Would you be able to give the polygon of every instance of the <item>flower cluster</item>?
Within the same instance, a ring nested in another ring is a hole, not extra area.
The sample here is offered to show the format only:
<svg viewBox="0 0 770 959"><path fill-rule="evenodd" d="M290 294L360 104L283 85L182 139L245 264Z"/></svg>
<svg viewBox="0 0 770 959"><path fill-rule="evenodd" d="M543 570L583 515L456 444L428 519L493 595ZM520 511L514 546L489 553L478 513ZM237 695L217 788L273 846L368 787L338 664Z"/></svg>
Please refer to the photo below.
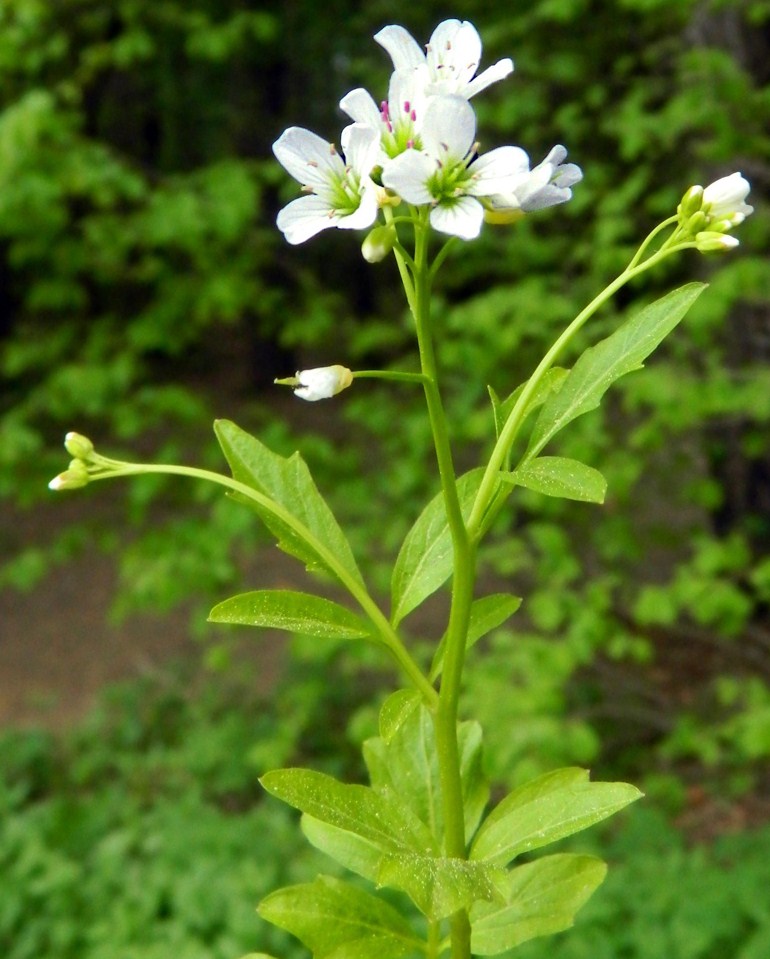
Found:
<svg viewBox="0 0 770 959"><path fill-rule="evenodd" d="M684 196L677 210L680 231L694 239L699 251L704 252L729 250L737 246L739 241L729 233L736 226L742 223L753 211L753 207L745 202L750 190L750 184L740 173L736 172L710 183L705 189L699 185L692 186Z"/></svg>
<svg viewBox="0 0 770 959"><path fill-rule="evenodd" d="M514 70L511 59L503 59L479 73L482 45L475 27L467 21L445 20L434 31L425 52L402 26L386 26L374 38L389 54L393 64L387 99L379 105L365 89L357 88L342 98L340 108L353 122L343 129L340 139L341 150L306 129L291 126L272 146L277 159L301 185L305 195L289 203L279 214L277 224L289 242L296 245L329 228L364 229L374 225L381 207L403 202L428 209L432 227L443 233L470 240L479 235L484 218L492 222L511 222L526 213L566 201L583 174L576 165L564 163L567 151L562 145L553 148L543 162L531 169L528 154L518 146L504 146L479 155L475 112L469 101L491 84L508 76Z"/></svg>

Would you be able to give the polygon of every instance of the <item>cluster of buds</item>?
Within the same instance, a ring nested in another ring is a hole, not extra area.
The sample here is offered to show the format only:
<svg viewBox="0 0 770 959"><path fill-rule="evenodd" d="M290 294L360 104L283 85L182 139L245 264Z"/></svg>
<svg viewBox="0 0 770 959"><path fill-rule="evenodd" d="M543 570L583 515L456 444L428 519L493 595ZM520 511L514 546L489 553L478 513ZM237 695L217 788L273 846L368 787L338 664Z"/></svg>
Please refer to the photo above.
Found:
<svg viewBox="0 0 770 959"><path fill-rule="evenodd" d="M65 437L65 448L72 458L67 469L52 479L48 485L50 489L56 491L77 489L87 485L91 478L91 472L89 468L93 461L94 453L94 446L90 439L80 434L73 432L68 432Z"/></svg>
<svg viewBox="0 0 770 959"><path fill-rule="evenodd" d="M700 252L726 251L738 246L739 241L729 233L736 226L743 222L753 211L753 207L745 202L751 185L740 173L736 172L713 182L705 188L699 185L693 186L687 191L677 209L680 232L694 240Z"/></svg>

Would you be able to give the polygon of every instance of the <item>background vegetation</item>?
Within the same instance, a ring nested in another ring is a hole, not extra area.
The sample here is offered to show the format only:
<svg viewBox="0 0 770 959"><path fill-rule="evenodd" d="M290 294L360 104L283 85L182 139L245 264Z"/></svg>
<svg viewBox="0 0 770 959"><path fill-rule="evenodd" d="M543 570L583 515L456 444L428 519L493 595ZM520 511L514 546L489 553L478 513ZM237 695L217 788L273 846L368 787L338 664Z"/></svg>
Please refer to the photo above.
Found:
<svg viewBox="0 0 770 959"><path fill-rule="evenodd" d="M627 292L585 334L595 338L635 305L696 274L713 285L669 347L566 441L561 450L598 465L610 480L610 499L602 510L523 497L485 556L490 584L504 580L528 599L513 628L499 631L472 670L469 694L486 727L489 769L501 784L567 762L636 780L696 838L770 820L770 458L769 187L770 179L770 4L764 0L542 0L536 3L466 0L459 7L337 0L325 5L214 0L6 0L0 9L0 486L10 521L0 529L1 584L31 590L77 550L120 549L122 582L117 609L166 609L194 594L199 625L209 604L242 587L238 571L259 540L250 518L207 490L147 478L114 492L114 521L58 525L44 486L61 467L61 435L75 427L111 453L221 465L209 435L212 416L227 415L284 452L298 445L379 579L433 484L428 438L417 395L367 383L318 408L294 405L265 388L275 376L325 362L413 367L411 331L391 265L365 268L352 236L325 236L299 250L286 247L273 225L274 213L295 189L271 158L270 143L291 123L339 136L338 97L358 84L383 91L390 64L370 36L386 22L401 22L423 40L445 15L472 19L483 33L486 63L512 53L517 72L479 104L484 147L520 142L536 161L560 141L586 172L572 203L506 230L490 230L455 257L440 286L441 354L463 457L470 465L493 431L485 384L504 394L526 377L545 341L626 262L639 239L674 208L685 187L739 169L751 181L756 213L741 229L741 250L727 259L684 258ZM0 942L11 959L48 954L85 957L230 956L264 942L251 905L288 870L296 837L283 811L257 803L256 774L300 754L357 774L347 746L371 732L379 685L376 664L296 645L293 669L299 694L286 687L271 706L253 701L222 671L210 692L132 690L69 742L18 733L7 740L0 857L14 893L0 904ZM758 851L770 844L766 830L693 850L661 819L633 813L626 832L603 840L623 864L589 915L585 935L564 940L559 956L765 956L770 922ZM51 541L26 544L14 518L44 508L51 514ZM341 677L334 702L315 677L322 667ZM318 724L336 734L319 743Z"/></svg>

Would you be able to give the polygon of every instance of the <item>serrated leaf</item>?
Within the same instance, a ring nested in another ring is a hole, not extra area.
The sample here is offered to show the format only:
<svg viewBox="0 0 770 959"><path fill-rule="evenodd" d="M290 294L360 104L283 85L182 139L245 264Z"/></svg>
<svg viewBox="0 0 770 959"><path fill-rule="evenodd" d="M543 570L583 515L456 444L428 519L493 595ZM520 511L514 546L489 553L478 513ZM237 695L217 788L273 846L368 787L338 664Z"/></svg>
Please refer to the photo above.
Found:
<svg viewBox="0 0 770 959"><path fill-rule="evenodd" d="M388 856L383 859L378 878L379 885L392 887L406 892L424 915L432 921L438 921L462 909L467 909L478 900L503 902L503 898L496 884L506 879L504 871L487 865L456 858L438 858L413 854Z"/></svg>
<svg viewBox="0 0 770 959"><path fill-rule="evenodd" d="M559 932L571 926L578 911L604 879L607 867L601 860L588 856L561 854L547 857L513 869L508 875L504 886L505 905L478 903L471 910L471 949L474 954L484 956L502 953L530 939Z"/></svg>
<svg viewBox="0 0 770 959"><path fill-rule="evenodd" d="M690 283L657 300L626 322L610 336L582 354L557 393L551 395L543 407L533 429L528 449L528 457L533 457L568 423L577 417L597 407L610 385L625 374L641 368L645 359L676 326L705 288L704 284Z"/></svg>
<svg viewBox="0 0 770 959"><path fill-rule="evenodd" d="M381 737L387 744L399 728L421 703L421 696L416 690L408 689L402 689L394 692L383 702L379 715L379 731Z"/></svg>
<svg viewBox="0 0 770 959"><path fill-rule="evenodd" d="M523 852L538 848L582 830L610 816L642 796L641 792L630 784L622 783L591 782L587 770L572 767L549 772L514 790L496 806L482 824L471 847L470 858L504 865Z"/></svg>
<svg viewBox="0 0 770 959"><path fill-rule="evenodd" d="M364 756L374 789L395 796L421 820L439 843L443 834L443 817L439 766L433 719L428 709L422 704L408 715L387 743L380 736L367 740L364 745ZM482 771L481 760L482 747L480 726L473 722L465 722L458 725L458 744L467 836L471 835L478 823L488 799L488 786Z"/></svg>
<svg viewBox="0 0 770 959"><path fill-rule="evenodd" d="M283 769L266 773L259 781L268 792L304 813L355 835L381 854L411 852L437 851L431 833L415 815L396 797L391 797L366 786L342 783L323 773L305 769Z"/></svg>
<svg viewBox="0 0 770 959"><path fill-rule="evenodd" d="M513 471L500 474L502 480L550 496L595 503L603 503L606 495L607 481L599 471L576 460L557 456L541 456L527 462Z"/></svg>
<svg viewBox="0 0 770 959"><path fill-rule="evenodd" d="M261 917L296 936L310 949L316 959L366 959L375 955L380 959L399 959L422 948L424 944L415 934L408 922L389 904L365 891L337 879L320 875L314 882L283 888L269 895L257 908Z"/></svg>
<svg viewBox="0 0 770 959"><path fill-rule="evenodd" d="M489 632L499 626L518 610L522 602L522 598L507 594L493 594L476 600L472 603L466 645L467 651ZM444 634L435 653L429 677L432 683L440 674L443 668L443 662L446 643L446 634Z"/></svg>
<svg viewBox="0 0 770 959"><path fill-rule="evenodd" d="M212 609L208 617L211 622L247 625L285 630L326 639L354 639L371 637L370 631L363 620L347 608L324 598L304 593L287 590L259 590L237 595L220 603Z"/></svg>
<svg viewBox="0 0 770 959"><path fill-rule="evenodd" d="M270 510L236 493L232 495L256 511L277 539L281 549L304 562L309 570L323 569L339 578L335 563L343 568L358 584L364 585L349 544L328 505L318 490L305 463L297 452L286 458L274 453L258 440L228 420L217 420L214 427L215 433L235 479L268 497L298 521L299 530Z"/></svg>
<svg viewBox="0 0 770 959"><path fill-rule="evenodd" d="M393 572L391 585L392 601L392 623L396 625L442 585L451 575L453 564L453 546L445 509L443 496L440 492L427 505L407 535L399 552ZM457 490L463 516L467 521L484 472L479 468L463 475L457 481Z"/></svg>

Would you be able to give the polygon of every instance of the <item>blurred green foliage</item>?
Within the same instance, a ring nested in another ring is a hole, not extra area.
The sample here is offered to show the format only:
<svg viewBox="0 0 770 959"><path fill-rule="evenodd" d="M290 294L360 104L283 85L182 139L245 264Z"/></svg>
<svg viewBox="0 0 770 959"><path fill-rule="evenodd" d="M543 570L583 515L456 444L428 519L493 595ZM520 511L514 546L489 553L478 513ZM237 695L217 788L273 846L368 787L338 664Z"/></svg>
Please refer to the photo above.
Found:
<svg viewBox="0 0 770 959"><path fill-rule="evenodd" d="M275 376L326 362L414 369L412 333L391 265L366 267L353 237L325 235L299 250L285 247L271 220L293 189L270 156L270 144L287 125L299 123L334 140L342 125L336 100L359 83L381 94L389 64L370 36L386 22L401 22L423 39L447 12L474 20L485 39L485 63L512 53L517 72L478 105L484 147L519 142L537 161L559 140L586 172L571 203L465 245L440 280L441 362L461 465L473 466L494 435L486 383L503 396L527 377L547 341L624 265L641 237L672 210L687 186L739 169L750 179L757 212L741 228L741 249L727 260L685 257L617 300L586 332L583 344L606 333L632 308L685 279L708 278L713 286L673 341L642 375L628 377L608 405L575 425L557 450L602 468L611 488L606 507L564 505L524 492L485 554L487 578L527 597L513 629L498 632L470 671L469 695L487 730L490 770L508 782L564 762L607 764L679 804L692 781L731 795L768 784L770 752L770 348L767 196L770 164L770 4L762 1L553 0L505 5L469 0L454 12L431 0L415 7L333 0L321 18L309 3L251 5L243 0L58 0L7 0L0 8L0 489L14 516L42 509L52 525L61 506L44 503L46 481L61 468L60 438L68 428L86 432L106 451L221 466L208 433L213 414L234 418L282 453L298 442L379 583L425 498L435 491L427 427L418 395L373 383L362 385L321 410L289 407L304 431L297 441L261 388ZM85 509L48 544L23 542L23 523L0 529L1 583L30 589L75 550L119 549L124 582L117 609L164 608L195 595L202 609L236 589L244 557L259 543L249 516L205 490L150 478L110 494L110 521ZM363 705L355 729L370 728L375 707ZM430 626L413 626L416 644Z"/></svg>

